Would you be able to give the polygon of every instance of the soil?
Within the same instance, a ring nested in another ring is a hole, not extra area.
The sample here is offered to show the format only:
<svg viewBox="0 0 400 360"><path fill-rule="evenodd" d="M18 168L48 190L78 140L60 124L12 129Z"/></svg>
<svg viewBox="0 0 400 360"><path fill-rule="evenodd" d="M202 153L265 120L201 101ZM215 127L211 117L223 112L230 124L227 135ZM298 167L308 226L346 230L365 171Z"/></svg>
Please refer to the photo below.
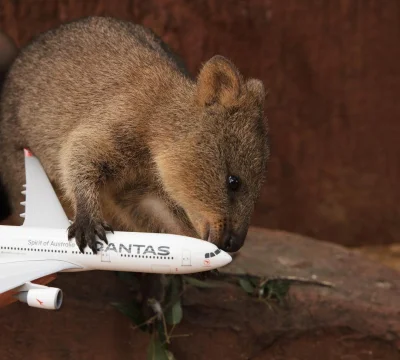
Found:
<svg viewBox="0 0 400 360"><path fill-rule="evenodd" d="M391 345L379 340L366 338L359 334L345 329L331 329L307 332L297 336L287 337L283 336L264 348L253 352L244 351L248 346L241 336L232 331L215 330L204 333L197 334L194 342L190 338L190 346L185 348L184 340L175 339L173 349L178 348L174 353L178 359L191 359L195 360L218 359L243 360L241 359L262 360L365 360L400 360L399 352ZM201 353L197 352L199 347L202 349Z"/></svg>
<svg viewBox="0 0 400 360"><path fill-rule="evenodd" d="M0 343L0 359L9 360L29 359L36 360L80 359L107 360L133 359L138 360L145 359L149 340L148 336L139 330L134 330L129 320L110 306L109 302L129 298L126 288L113 274L103 274L94 272L75 276L62 274L52 285L62 287L65 293L65 300L62 311L57 312L45 311L28 307L24 304L16 303L5 309L0 310L0 328L2 333ZM171 350L178 360L218 360L222 359L237 360L247 359L258 360L313 360L317 359L336 360L400 360L400 355L395 345L381 339L369 337L364 334L345 328L326 328L306 331L296 334L284 333L266 342L262 339L252 338L238 329L225 328L222 322L221 328L211 328L200 326L184 320L173 333L180 337L172 338ZM244 323L249 320L244 312L237 314L237 321ZM263 324L267 329L269 324Z"/></svg>

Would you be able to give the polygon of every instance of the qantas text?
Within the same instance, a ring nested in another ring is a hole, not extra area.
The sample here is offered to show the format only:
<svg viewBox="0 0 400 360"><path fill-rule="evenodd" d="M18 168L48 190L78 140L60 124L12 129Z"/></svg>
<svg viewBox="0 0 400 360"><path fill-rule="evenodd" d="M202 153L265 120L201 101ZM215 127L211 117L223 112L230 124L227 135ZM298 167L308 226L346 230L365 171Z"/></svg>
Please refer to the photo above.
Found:
<svg viewBox="0 0 400 360"><path fill-rule="evenodd" d="M144 255L149 255L168 256L170 253L170 246L159 246L155 248L150 245L127 244L123 244L115 245L114 243L110 243L107 245L98 241L96 243L98 251L113 251L119 253L123 253L125 252L129 254Z"/></svg>

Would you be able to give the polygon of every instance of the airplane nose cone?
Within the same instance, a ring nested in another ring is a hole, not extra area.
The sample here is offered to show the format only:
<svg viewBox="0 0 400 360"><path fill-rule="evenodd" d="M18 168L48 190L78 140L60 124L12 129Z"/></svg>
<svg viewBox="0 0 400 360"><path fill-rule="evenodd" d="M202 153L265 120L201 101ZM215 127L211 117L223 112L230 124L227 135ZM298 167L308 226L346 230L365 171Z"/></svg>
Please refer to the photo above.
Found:
<svg viewBox="0 0 400 360"><path fill-rule="evenodd" d="M231 262L232 260L232 256L227 253L223 251L222 250L220 254L219 253L221 260L220 258L220 263L221 265L219 266L225 266Z"/></svg>

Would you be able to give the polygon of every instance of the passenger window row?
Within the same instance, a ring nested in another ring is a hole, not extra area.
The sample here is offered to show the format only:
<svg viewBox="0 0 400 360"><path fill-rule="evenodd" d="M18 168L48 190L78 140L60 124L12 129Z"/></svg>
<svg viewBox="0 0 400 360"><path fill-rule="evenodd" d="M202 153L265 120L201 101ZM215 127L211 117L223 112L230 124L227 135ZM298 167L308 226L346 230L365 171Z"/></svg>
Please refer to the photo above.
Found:
<svg viewBox="0 0 400 360"><path fill-rule="evenodd" d="M57 250L43 249L29 248L11 247L7 247L1 246L0 249L8 250L27 251L33 252L62 253L67 253L67 251L65 250ZM121 257L128 257L143 258L164 259L174 259L173 257L159 256L154 256L136 255L120 254ZM86 252L82 253L78 251L72 251L72 254L80 254L93 255L93 252Z"/></svg>
<svg viewBox="0 0 400 360"><path fill-rule="evenodd" d="M65 250L56 250L44 249L28 248L10 247L5 247L1 246L0 249L9 250L27 251L36 252L43 252L60 253L67 253L67 251Z"/></svg>
<svg viewBox="0 0 400 360"><path fill-rule="evenodd" d="M162 259L174 259L173 257L157 256L152 256L138 255L122 254L119 255L122 257L130 257L141 258L145 258Z"/></svg>

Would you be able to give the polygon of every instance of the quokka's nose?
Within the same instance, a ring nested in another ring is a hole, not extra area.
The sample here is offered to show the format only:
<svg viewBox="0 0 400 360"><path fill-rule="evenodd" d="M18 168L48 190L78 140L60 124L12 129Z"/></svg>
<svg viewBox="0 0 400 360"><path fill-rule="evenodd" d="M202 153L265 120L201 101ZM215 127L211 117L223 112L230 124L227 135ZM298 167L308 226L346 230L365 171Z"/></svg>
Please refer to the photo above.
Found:
<svg viewBox="0 0 400 360"><path fill-rule="evenodd" d="M236 252L243 246L246 235L247 234L241 235L239 235L235 233L228 233L224 239L223 245L221 249L228 252Z"/></svg>

